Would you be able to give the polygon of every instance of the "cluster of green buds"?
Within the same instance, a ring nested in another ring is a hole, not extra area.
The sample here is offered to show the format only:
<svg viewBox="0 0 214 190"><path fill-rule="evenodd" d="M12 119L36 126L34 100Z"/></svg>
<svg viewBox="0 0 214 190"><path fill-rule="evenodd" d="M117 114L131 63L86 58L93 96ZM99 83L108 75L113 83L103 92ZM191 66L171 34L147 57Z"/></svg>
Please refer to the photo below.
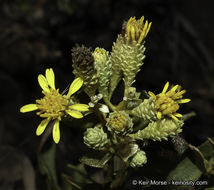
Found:
<svg viewBox="0 0 214 190"><path fill-rule="evenodd" d="M177 112L179 110L180 104L189 102L191 99L183 99L183 95L187 92L178 85L170 86L168 81L165 85L161 93L156 95L150 91L146 93L146 98L141 98L141 93L139 93L133 85L137 74L140 70L145 58L145 39L151 27L151 22L144 21L144 16L137 20L135 17L131 17L128 21L123 23L121 34L118 35L117 40L113 44L111 53L101 48L96 48L93 52L95 76L97 83L97 87L98 93L102 94L104 103L110 110L109 112L102 112L103 118L104 121L100 123L100 128L96 128L87 129L84 137L84 141L87 146L94 149L99 150L112 151L126 163L132 167L141 167L147 162L146 153L142 150L140 148L137 143L139 141L151 140L156 141L168 140L169 137L173 137L182 131L182 127L184 123L183 115ZM118 105L114 105L110 102L116 87L122 79L124 83L124 91L122 100Z"/></svg>
<svg viewBox="0 0 214 190"><path fill-rule="evenodd" d="M20 111L23 112L38 110L38 115L45 119L40 123L36 133L38 135L42 134L49 123L53 123L53 139L57 144L60 139L59 121L68 116L78 119L86 115L94 113L100 120L94 122L94 127L87 128L83 137L85 145L94 150L112 154L118 157L129 166L134 167L140 167L147 163L146 153L138 147L138 141L146 141L150 140L157 141L168 140L169 137L173 137L182 131L182 127L184 123L183 115L178 112L181 104L189 102L191 99L183 99L183 95L187 92L178 85L170 85L168 81L161 92L157 95L150 91L145 93L144 96L133 87L137 73L139 72L145 58L145 40L151 27L151 22L145 21L143 16L139 20L132 16L128 21L123 23L122 32L118 36L112 47L112 51L108 52L107 50L98 47L94 49L78 45L72 49L73 72L76 78L70 86L67 95L60 94L58 89L55 88L55 77L52 69L46 69L46 77L39 75L38 80L45 96L41 100L36 100L36 104L30 104L22 107ZM124 82L124 89L122 101L116 105L110 102L120 81ZM81 88L88 96L91 101L87 104L80 104L78 99L73 98L72 95Z"/></svg>

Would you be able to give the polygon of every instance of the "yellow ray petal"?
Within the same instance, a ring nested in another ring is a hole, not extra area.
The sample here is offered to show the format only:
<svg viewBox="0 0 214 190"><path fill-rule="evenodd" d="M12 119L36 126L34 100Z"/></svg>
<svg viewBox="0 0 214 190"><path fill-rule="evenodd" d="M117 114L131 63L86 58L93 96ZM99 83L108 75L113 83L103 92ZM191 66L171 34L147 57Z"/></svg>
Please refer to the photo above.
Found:
<svg viewBox="0 0 214 190"><path fill-rule="evenodd" d="M168 115L174 119L174 120L178 121L178 118L173 115L174 114L170 114Z"/></svg>
<svg viewBox="0 0 214 190"><path fill-rule="evenodd" d="M169 82L167 82L164 87L162 91L163 94L167 92L165 91L167 91L169 86Z"/></svg>
<svg viewBox="0 0 214 190"><path fill-rule="evenodd" d="M68 98L82 87L83 83L83 80L80 78L76 78L72 83L70 86L67 96L67 98Z"/></svg>
<svg viewBox="0 0 214 190"><path fill-rule="evenodd" d="M145 36L145 38L150 30L152 23L153 22L150 22L148 28L147 26L147 30Z"/></svg>
<svg viewBox="0 0 214 190"><path fill-rule="evenodd" d="M174 113L173 115L177 117L183 117L183 115L179 113Z"/></svg>
<svg viewBox="0 0 214 190"><path fill-rule="evenodd" d="M155 99L156 97L156 96L153 92L149 91L148 94Z"/></svg>
<svg viewBox="0 0 214 190"><path fill-rule="evenodd" d="M180 85L176 85L170 90L172 91L176 91L179 86Z"/></svg>
<svg viewBox="0 0 214 190"><path fill-rule="evenodd" d="M161 119L162 115L162 113L161 112L157 112L157 118L160 119Z"/></svg>
<svg viewBox="0 0 214 190"><path fill-rule="evenodd" d="M37 104L26 104L28 105L24 105L24 106L20 108L20 112L24 113L27 112L33 111L38 109Z"/></svg>
<svg viewBox="0 0 214 190"><path fill-rule="evenodd" d="M49 118L43 120L42 121L37 128L36 133L37 136L41 135L43 133L47 126L50 120Z"/></svg>
<svg viewBox="0 0 214 190"><path fill-rule="evenodd" d="M176 99L180 99L184 96L181 96L186 93L186 90L183 90L178 92L171 98ZM178 89L177 88L177 90L178 90Z"/></svg>
<svg viewBox="0 0 214 190"><path fill-rule="evenodd" d="M179 99L181 100L177 100L176 102L182 104L183 103L187 103L191 101L191 99Z"/></svg>
<svg viewBox="0 0 214 190"><path fill-rule="evenodd" d="M60 139L60 133L59 124L59 120L57 119L53 127L53 132L52 133L54 142L57 144L59 143Z"/></svg>
<svg viewBox="0 0 214 190"><path fill-rule="evenodd" d="M89 110L89 106L85 104L77 104L69 106L70 109L73 109L79 111L88 111Z"/></svg>
<svg viewBox="0 0 214 190"><path fill-rule="evenodd" d="M50 92L48 85L47 79L42 75L40 74L38 77L38 81L41 88L46 92Z"/></svg>
<svg viewBox="0 0 214 190"><path fill-rule="evenodd" d="M144 20L144 16L142 16L139 21L140 25L142 25Z"/></svg>
<svg viewBox="0 0 214 190"><path fill-rule="evenodd" d="M135 27L131 25L130 29L131 37L132 40L135 40Z"/></svg>
<svg viewBox="0 0 214 190"><path fill-rule="evenodd" d="M147 19L143 27L143 29L138 40L139 45L143 40L144 40L147 28L148 24L148 23Z"/></svg>
<svg viewBox="0 0 214 190"><path fill-rule="evenodd" d="M46 69L46 78L48 83L51 88L55 90L55 76L52 68L48 69Z"/></svg>
<svg viewBox="0 0 214 190"><path fill-rule="evenodd" d="M83 114L77 111L70 110L66 110L66 113L75 118L79 119L83 117Z"/></svg>

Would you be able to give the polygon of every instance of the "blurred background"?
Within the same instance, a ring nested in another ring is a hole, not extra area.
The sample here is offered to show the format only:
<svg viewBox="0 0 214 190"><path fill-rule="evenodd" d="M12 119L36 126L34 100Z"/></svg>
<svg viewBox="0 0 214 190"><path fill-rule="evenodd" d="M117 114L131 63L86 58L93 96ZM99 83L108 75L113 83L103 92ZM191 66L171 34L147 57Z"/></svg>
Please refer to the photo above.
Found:
<svg viewBox="0 0 214 190"><path fill-rule="evenodd" d="M146 39L146 59L134 85L139 91L148 90L157 93L161 91L166 81L175 84L180 84L187 92L185 97L193 100L181 109L181 113L195 112L196 116L186 122L182 134L187 142L197 146L210 137L214 136L214 44L214 27L213 23L214 15L213 8L214 4L212 0L201 1L197 0L95 0L14 0L0 0L0 86L1 90L0 97L0 162L4 159L5 152L13 150L18 154L6 163L12 168L13 174L7 174L6 166L0 163L0 186L9 178L13 182L18 180L19 162L23 164L23 160L27 160L32 167L37 168L37 153L41 137L36 137L35 131L41 119L35 113L21 114L19 110L21 106L32 102L36 99L42 97L40 88L37 81L38 74L44 74L46 68L53 67L56 77L56 85L62 92L73 79L71 49L76 43L85 45L94 48L100 46L111 52L112 45L120 32L123 21L135 15L138 20L143 14L147 20L152 21L152 27ZM67 128L62 126L61 129L64 134L58 147L61 155L61 164L63 168L67 160L72 160L77 163L79 154L68 155L68 152L80 152L84 147L80 130ZM35 174L39 176L37 183L44 184L44 179L35 168ZM17 189L22 185L17 184Z"/></svg>

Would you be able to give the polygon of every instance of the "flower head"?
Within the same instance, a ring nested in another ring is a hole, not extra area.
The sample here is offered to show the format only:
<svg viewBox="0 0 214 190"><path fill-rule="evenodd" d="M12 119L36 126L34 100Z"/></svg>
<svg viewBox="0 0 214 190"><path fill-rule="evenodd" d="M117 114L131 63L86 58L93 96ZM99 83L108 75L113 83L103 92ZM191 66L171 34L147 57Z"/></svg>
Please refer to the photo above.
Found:
<svg viewBox="0 0 214 190"><path fill-rule="evenodd" d="M105 146L109 141L107 137L107 135L103 130L102 128L95 126L97 127L92 128L88 128L84 134L84 143L89 147L93 149L99 150L103 150L105 147Z"/></svg>
<svg viewBox="0 0 214 190"><path fill-rule="evenodd" d="M44 97L40 99L36 100L36 104L28 104L22 107L21 106L20 112L24 113L36 110L38 110L37 115L45 119L41 122L37 128L36 133L38 136L42 134L47 126L52 120L54 124L53 127L53 138L56 144L57 143L58 143L60 139L59 121L61 120L63 116L68 115L78 119L83 117L83 114L79 111L88 111L89 106L85 104L72 104L70 100L71 95L72 95L82 87L83 81L81 78L76 78L72 83L69 88L69 90L66 96L63 95L59 93L59 89L55 89L55 77L54 73L52 69L46 69L46 75L44 76L40 74L38 77L38 80L39 84L43 91Z"/></svg>
<svg viewBox="0 0 214 190"><path fill-rule="evenodd" d="M109 118L107 120L106 126L107 126L109 131L113 131L118 134L124 134L129 132L132 131L133 124L132 120L129 116L125 111L116 111L114 112L113 112L109 114Z"/></svg>
<svg viewBox="0 0 214 190"><path fill-rule="evenodd" d="M131 137L139 140L143 140L150 139L154 141L159 140L157 141L168 140L168 137L173 137L177 135L181 132L182 132L182 128L183 124L184 124L182 120L177 120L166 118L159 120L150 122L144 129L140 130L139 129L136 133L128 135Z"/></svg>
<svg viewBox="0 0 214 190"><path fill-rule="evenodd" d="M134 168L137 167L141 167L145 164L147 163L147 158L145 152L141 150L139 150L132 158L130 164L130 166Z"/></svg>
<svg viewBox="0 0 214 190"><path fill-rule="evenodd" d="M176 85L171 88L169 88L169 82L167 82L164 87L161 94L156 95L149 91L149 95L154 98L157 111L157 118L160 119L162 118L162 115L167 115L171 117L176 120L178 120L178 117L182 117L182 114L176 112L179 108L179 104L186 103L192 100L188 99L182 99L184 94L186 93L186 90L181 90L181 86L177 85Z"/></svg>
<svg viewBox="0 0 214 190"><path fill-rule="evenodd" d="M103 63L107 62L108 58L108 53L105 49L101 48L99 48L97 47L92 54L94 58L94 60L98 62L98 64L105 64Z"/></svg>
<svg viewBox="0 0 214 190"><path fill-rule="evenodd" d="M83 44L82 46L76 45L76 47L73 47L72 50L72 59L73 65L72 63L73 68L73 72L76 77L79 77L83 79L84 81L84 90L88 95L90 97L95 95L96 94L97 84L97 77L96 72L97 72L94 65L94 58L92 55L93 49L92 51L92 48L85 47Z"/></svg>
<svg viewBox="0 0 214 190"><path fill-rule="evenodd" d="M151 27L152 22L148 23L147 19L144 24L144 17L143 15L140 19L136 20L135 17L131 17L128 21L126 27L126 33L128 37L131 41L135 41L139 44L145 39Z"/></svg>
<svg viewBox="0 0 214 190"><path fill-rule="evenodd" d="M110 60L109 59L109 52L102 48L99 48L97 47L92 54L94 58L94 65L97 72L98 84L98 89L101 94L103 94L104 97L107 97L109 93L109 81L111 77L112 73L112 65Z"/></svg>

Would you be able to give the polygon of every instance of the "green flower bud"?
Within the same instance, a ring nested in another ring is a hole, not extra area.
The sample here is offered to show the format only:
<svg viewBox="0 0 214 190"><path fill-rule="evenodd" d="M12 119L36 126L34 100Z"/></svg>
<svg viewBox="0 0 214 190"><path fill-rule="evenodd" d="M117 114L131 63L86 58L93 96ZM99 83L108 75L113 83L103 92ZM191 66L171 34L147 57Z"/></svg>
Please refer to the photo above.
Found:
<svg viewBox="0 0 214 190"><path fill-rule="evenodd" d="M120 80L123 73L124 77L125 87L131 87L131 86L134 82L135 77L138 72L140 71L140 67L142 66L143 62L142 62L145 57L144 54L145 49L144 44L144 40L146 37L149 31L151 26L151 21L150 23L146 20L144 23L144 17L139 18L141 19L136 20L135 17L131 17L128 21L123 23L122 30L122 34L118 35L118 37L115 43L113 44L111 56L110 58L112 63L112 68L113 74L111 79L110 88L110 94L111 96ZM125 95L126 97L126 92Z"/></svg>
<svg viewBox="0 0 214 190"><path fill-rule="evenodd" d="M116 42L113 43L112 51L110 57L110 61L112 64L112 76L110 80L110 96L112 95L119 82L120 81L122 76L121 63L123 61L119 55L122 53L121 48L123 43L123 39L121 35L119 35Z"/></svg>
<svg viewBox="0 0 214 190"><path fill-rule="evenodd" d="M147 163L147 159L146 155L144 151L141 150L137 152L132 158L130 164L131 167L141 167L145 164Z"/></svg>
<svg viewBox="0 0 214 190"><path fill-rule="evenodd" d="M93 55L95 62L94 62L96 70L97 70L97 75L99 83L99 92L105 97L107 97L109 93L108 91L110 78L112 74L111 67L111 63L109 59L109 52L102 48L96 48L92 55Z"/></svg>
<svg viewBox="0 0 214 190"><path fill-rule="evenodd" d="M123 134L123 135L132 131L133 124L132 120L129 116L125 111L116 111L109 114L109 119L108 117L106 126L108 127L109 131L113 131L118 134Z"/></svg>
<svg viewBox="0 0 214 190"><path fill-rule="evenodd" d="M151 96L149 99L145 99L141 104L132 110L132 114L133 114L138 117L143 118L145 120L152 121L157 118L156 117L157 110L156 112L155 102L153 98Z"/></svg>
<svg viewBox="0 0 214 190"><path fill-rule="evenodd" d="M72 57L73 65L72 65L74 69L73 72L76 77L79 77L83 79L84 83L84 90L90 97L95 95L97 87L97 79L96 70L94 64L94 59L92 55L92 48L88 48L83 45L82 46L76 45L76 47L72 48Z"/></svg>
<svg viewBox="0 0 214 190"><path fill-rule="evenodd" d="M145 49L144 44L140 44L135 41L130 42L127 36L118 35L117 41L114 44L112 48L111 58L113 75L111 81L111 89L109 90L113 91L116 87L121 78L122 75L121 70L122 70L124 77L125 87L130 87L134 83L136 74L140 71L140 67L144 64L142 62L145 57L144 53Z"/></svg>
<svg viewBox="0 0 214 190"><path fill-rule="evenodd" d="M124 54L123 52L124 59L121 65L123 71L124 77L125 86L129 87L134 83L136 74L140 71L140 67L143 65L143 61L145 57L144 52L145 52L145 48L143 43L142 45L135 42L129 43L127 39L126 40L124 46L123 44L123 48ZM126 35L125 38L127 38Z"/></svg>
<svg viewBox="0 0 214 190"><path fill-rule="evenodd" d="M164 140L168 140L168 137L172 137L175 136L182 131L181 127L183 126L183 121L180 120L176 121L172 119L161 119L163 120L158 120L154 122L151 122L147 127L142 130L140 130L136 133L135 134L131 134L130 136L136 139L142 140L149 139L156 141L156 140L160 141L164 139Z"/></svg>
<svg viewBox="0 0 214 190"><path fill-rule="evenodd" d="M93 149L99 150L103 150L104 149L106 144L107 144L109 140L108 141L107 135L103 130L102 128L95 126L97 127L92 128L88 128L84 134L84 143L89 147Z"/></svg>

